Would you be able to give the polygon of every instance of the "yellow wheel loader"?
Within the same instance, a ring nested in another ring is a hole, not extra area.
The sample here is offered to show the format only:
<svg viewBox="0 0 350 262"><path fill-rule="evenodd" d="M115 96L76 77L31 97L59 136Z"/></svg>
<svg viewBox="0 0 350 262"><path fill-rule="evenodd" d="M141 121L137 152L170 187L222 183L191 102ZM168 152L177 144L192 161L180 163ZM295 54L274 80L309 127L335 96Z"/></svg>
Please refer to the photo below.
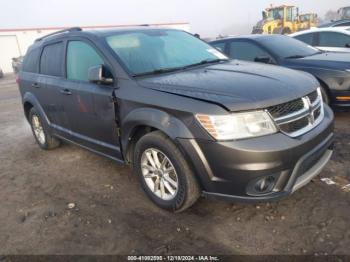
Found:
<svg viewBox="0 0 350 262"><path fill-rule="evenodd" d="M265 9L262 13L263 19L256 24L253 28L252 34L288 34L293 33L300 30L307 29L315 24L309 20L318 15L312 14L307 14L303 15L303 22L300 22L299 11L298 7L285 5L276 7L272 7Z"/></svg>

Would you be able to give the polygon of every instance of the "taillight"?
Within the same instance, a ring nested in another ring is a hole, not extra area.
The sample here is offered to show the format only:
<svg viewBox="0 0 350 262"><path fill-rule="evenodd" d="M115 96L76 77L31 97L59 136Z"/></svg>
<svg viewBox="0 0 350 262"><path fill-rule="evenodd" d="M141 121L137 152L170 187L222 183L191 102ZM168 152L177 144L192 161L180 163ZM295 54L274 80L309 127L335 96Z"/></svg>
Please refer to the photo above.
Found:
<svg viewBox="0 0 350 262"><path fill-rule="evenodd" d="M20 82L19 74L16 74L16 82L19 86Z"/></svg>

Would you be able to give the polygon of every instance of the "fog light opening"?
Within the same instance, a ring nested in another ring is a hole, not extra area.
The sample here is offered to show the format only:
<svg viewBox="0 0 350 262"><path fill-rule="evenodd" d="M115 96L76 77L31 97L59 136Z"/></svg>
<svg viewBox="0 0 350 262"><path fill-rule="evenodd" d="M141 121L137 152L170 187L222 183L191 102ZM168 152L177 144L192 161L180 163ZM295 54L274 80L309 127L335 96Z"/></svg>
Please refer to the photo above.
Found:
<svg viewBox="0 0 350 262"><path fill-rule="evenodd" d="M251 181L250 182L247 187L246 192L248 195L255 196L260 196L268 194L275 192L274 190L278 180L279 176L278 174L273 174L275 175L270 175L262 177L259 177Z"/></svg>
<svg viewBox="0 0 350 262"><path fill-rule="evenodd" d="M271 176L267 176L269 177L265 177L257 181L254 188L257 193L266 193L270 191L271 191L274 186L275 182L275 177Z"/></svg>

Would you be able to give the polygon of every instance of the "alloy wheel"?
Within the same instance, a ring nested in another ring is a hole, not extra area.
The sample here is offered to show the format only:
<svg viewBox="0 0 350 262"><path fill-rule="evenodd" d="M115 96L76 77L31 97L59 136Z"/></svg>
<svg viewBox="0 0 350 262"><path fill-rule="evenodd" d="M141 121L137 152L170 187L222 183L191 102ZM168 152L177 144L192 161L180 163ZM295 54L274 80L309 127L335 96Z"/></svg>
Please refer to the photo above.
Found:
<svg viewBox="0 0 350 262"><path fill-rule="evenodd" d="M41 123L39 117L37 115L33 115L32 120L32 125L35 137L36 137L40 144L45 144L46 140L45 134Z"/></svg>
<svg viewBox="0 0 350 262"><path fill-rule="evenodd" d="M157 149L153 148L149 148L143 152L141 159L141 169L143 177L146 183L149 188L155 195L163 200L167 201L172 199L176 196L178 189L178 177L174 166L168 157L164 153Z"/></svg>

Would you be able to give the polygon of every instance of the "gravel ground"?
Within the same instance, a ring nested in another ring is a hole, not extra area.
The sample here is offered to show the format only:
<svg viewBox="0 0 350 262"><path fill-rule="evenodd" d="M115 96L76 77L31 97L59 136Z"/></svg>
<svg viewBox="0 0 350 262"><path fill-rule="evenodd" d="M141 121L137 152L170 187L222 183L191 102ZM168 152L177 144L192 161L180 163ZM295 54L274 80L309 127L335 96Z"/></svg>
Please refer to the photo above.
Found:
<svg viewBox="0 0 350 262"><path fill-rule="evenodd" d="M336 135L335 154L319 178L289 197L278 202L259 204L235 204L218 201L202 199L188 211L180 214L174 214L158 209L146 197L129 168L121 166L112 161L71 145L65 144L54 151L43 151L36 145L28 124L23 115L19 93L13 75L0 80L0 198L1 202L0 215L0 254L199 254L350 254L350 186L346 187L350 182L350 112L336 112ZM321 181L321 177L330 179Z"/></svg>

